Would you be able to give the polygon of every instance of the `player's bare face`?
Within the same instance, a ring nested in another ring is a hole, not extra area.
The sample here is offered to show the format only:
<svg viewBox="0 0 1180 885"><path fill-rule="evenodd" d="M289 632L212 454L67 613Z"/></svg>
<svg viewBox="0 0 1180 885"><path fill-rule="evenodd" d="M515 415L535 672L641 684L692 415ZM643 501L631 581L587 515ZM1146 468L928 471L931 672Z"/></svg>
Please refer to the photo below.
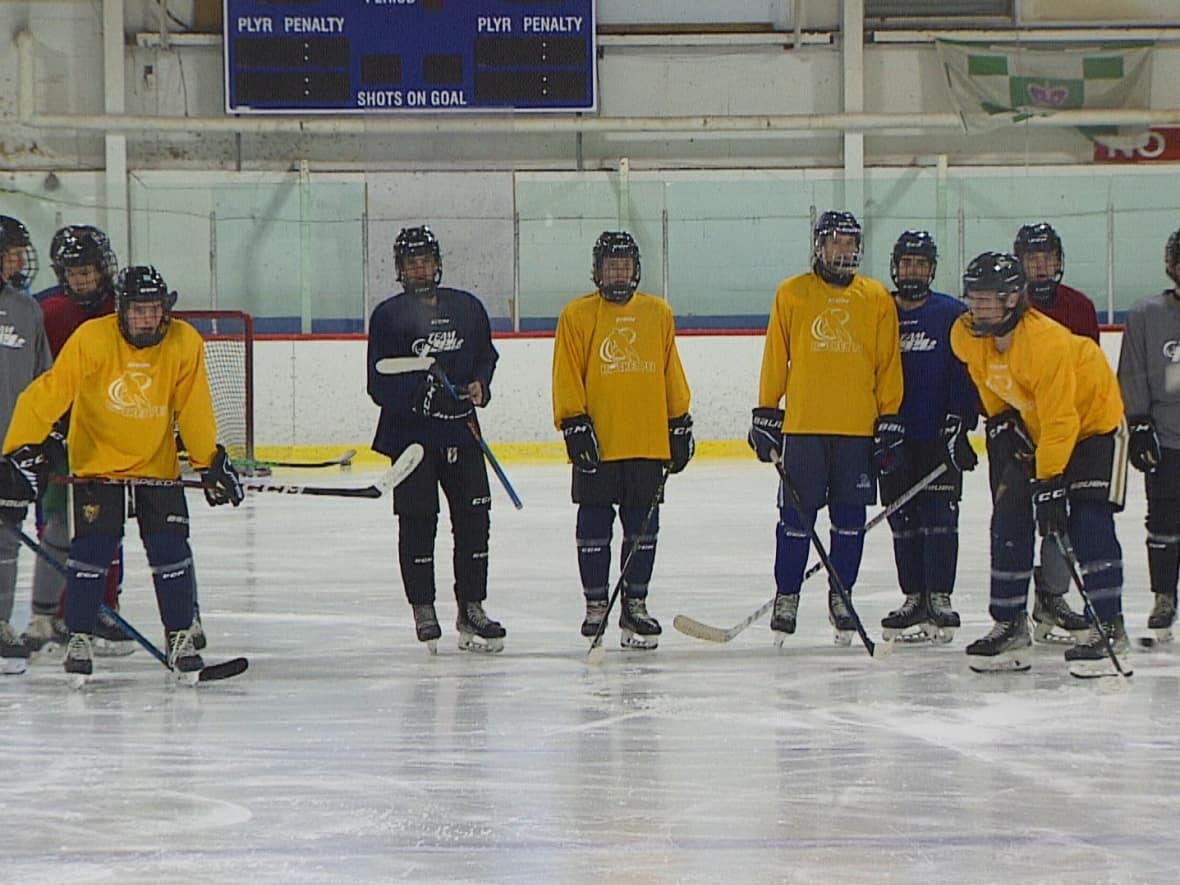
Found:
<svg viewBox="0 0 1180 885"><path fill-rule="evenodd" d="M134 301L127 304L125 316L128 330L134 336L149 335L156 331L163 319L165 313L163 303L159 301Z"/></svg>
<svg viewBox="0 0 1180 885"><path fill-rule="evenodd" d="M1025 254L1022 260L1023 269L1027 278L1033 281L1040 281L1054 278L1060 269L1060 262L1056 252L1035 252Z"/></svg>
<svg viewBox="0 0 1180 885"><path fill-rule="evenodd" d="M930 261L925 256L913 255L902 255L898 262L897 269L898 279L924 282L930 279L932 269Z"/></svg>
<svg viewBox="0 0 1180 885"><path fill-rule="evenodd" d="M85 297L93 294L97 291L101 281L101 275L97 267L92 264L78 267L69 267L65 269L66 284L70 291L76 295Z"/></svg>
<svg viewBox="0 0 1180 885"><path fill-rule="evenodd" d="M413 255L405 257L402 262L402 281L418 285L428 285L434 282L437 268L436 260L432 254L423 254L421 255Z"/></svg>
<svg viewBox="0 0 1180 885"><path fill-rule="evenodd" d="M27 264L26 247L20 246L3 250L0 254L0 279L7 280L24 271Z"/></svg>
<svg viewBox="0 0 1180 885"><path fill-rule="evenodd" d="M601 261L600 282L605 285L629 283L633 279L635 269L634 260L628 257L606 257Z"/></svg>

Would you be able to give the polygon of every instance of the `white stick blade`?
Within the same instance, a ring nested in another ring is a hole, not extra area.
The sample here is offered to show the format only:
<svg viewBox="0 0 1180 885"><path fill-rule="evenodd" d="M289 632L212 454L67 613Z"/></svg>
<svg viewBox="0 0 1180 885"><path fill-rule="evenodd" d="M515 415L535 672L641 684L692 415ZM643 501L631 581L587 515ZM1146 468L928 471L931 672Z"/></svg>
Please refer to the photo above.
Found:
<svg viewBox="0 0 1180 885"><path fill-rule="evenodd" d="M376 370L379 374L392 375L429 370L436 360L430 356L410 356L406 357L394 357L379 359L376 363Z"/></svg>
<svg viewBox="0 0 1180 885"><path fill-rule="evenodd" d="M686 616L677 614L673 620L673 627L678 631L687 636L706 641L721 643L728 641L727 631L707 625Z"/></svg>
<svg viewBox="0 0 1180 885"><path fill-rule="evenodd" d="M418 443L411 443L398 457L390 469L382 478L377 486L384 492L391 491L404 480L409 477L421 462L424 456L424 448Z"/></svg>

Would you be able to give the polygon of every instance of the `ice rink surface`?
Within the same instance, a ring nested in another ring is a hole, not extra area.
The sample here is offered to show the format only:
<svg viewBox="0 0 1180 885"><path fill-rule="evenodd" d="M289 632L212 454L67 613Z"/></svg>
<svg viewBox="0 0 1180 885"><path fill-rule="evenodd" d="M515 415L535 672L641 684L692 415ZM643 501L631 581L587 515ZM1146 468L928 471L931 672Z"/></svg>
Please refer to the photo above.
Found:
<svg viewBox="0 0 1180 885"><path fill-rule="evenodd" d="M752 461L695 463L669 482L649 607L666 631L657 652L621 651L613 622L602 667L587 666L566 466L507 465L526 508L515 512L494 482L489 612L509 630L503 655L479 656L455 648L447 521L440 520L439 611L445 634L435 658L417 643L398 575L390 502L254 494L239 510L207 508L198 492L190 496L204 622L210 637L206 663L247 654L250 671L231 681L178 688L146 653L96 660L96 680L82 691L70 690L56 663L0 680L6 824L0 839L4 883L671 882L1174 882L1180 813L1180 651L1132 652L1133 679L1081 681L1068 676L1060 647L1039 647L1030 673L983 676L968 672L963 648L988 630L986 471L968 476L956 605L965 624L949 647L905 646L883 661L832 645L822 576L804 585L799 632L777 651L764 620L723 646L686 638L670 626L677 612L727 628L770 598L776 474ZM871 634L899 600L888 529L884 525L871 533L854 600ZM1133 473L1129 506L1118 522L1126 559L1128 631L1143 636L1148 609L1141 477ZM163 641L139 539L131 541L123 613L154 640ZM364 484L374 474L321 471L297 475L306 482ZM23 552L17 626L27 617L31 559Z"/></svg>

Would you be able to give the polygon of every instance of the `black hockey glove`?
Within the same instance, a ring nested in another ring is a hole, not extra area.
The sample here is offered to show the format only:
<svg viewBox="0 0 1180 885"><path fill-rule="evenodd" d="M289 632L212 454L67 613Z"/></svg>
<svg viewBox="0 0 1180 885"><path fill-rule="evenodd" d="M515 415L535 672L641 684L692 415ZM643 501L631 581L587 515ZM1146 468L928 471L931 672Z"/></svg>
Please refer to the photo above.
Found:
<svg viewBox="0 0 1180 885"><path fill-rule="evenodd" d="M1137 469L1148 474L1154 473L1160 462L1161 456L1160 444L1153 420L1150 416L1129 416L1127 420L1130 433L1129 448L1129 461Z"/></svg>
<svg viewBox="0 0 1180 885"><path fill-rule="evenodd" d="M244 492L237 473L224 447L218 443L216 454L209 468L200 473L206 499L211 507L229 503L236 507L241 503L244 497Z"/></svg>
<svg viewBox="0 0 1180 885"><path fill-rule="evenodd" d="M967 437L967 432L962 417L956 414L947 414L944 419L943 425L941 429L941 438L946 449L947 461L951 468L961 473L974 470L978 463L978 457Z"/></svg>
<svg viewBox="0 0 1180 885"><path fill-rule="evenodd" d="M1014 409L1008 409L987 419L986 426L986 442L989 458L1001 461L1016 461L1027 464L1035 459L1035 445L1018 411Z"/></svg>
<svg viewBox="0 0 1180 885"><path fill-rule="evenodd" d="M695 443L692 430L693 422L690 414L685 414L669 420L668 428L671 457L670 472L674 474L681 472L687 465L694 455L695 451Z"/></svg>
<svg viewBox="0 0 1180 885"><path fill-rule="evenodd" d="M872 460L874 468L880 476L887 476L899 468L904 460L905 425L899 415L891 414L878 417L874 428Z"/></svg>
<svg viewBox="0 0 1180 885"><path fill-rule="evenodd" d="M598 440L590 416L583 414L561 420L561 429L569 458L576 470L585 473L595 473L600 463L600 452Z"/></svg>
<svg viewBox="0 0 1180 885"><path fill-rule="evenodd" d="M747 439L748 444L761 462L770 463L774 452L781 453L783 444L783 424L786 413L781 409L761 407L753 409L751 427Z"/></svg>
<svg viewBox="0 0 1180 885"><path fill-rule="evenodd" d="M1033 481L1031 488L1035 517L1039 534L1043 537L1066 535L1068 527L1068 504L1066 486L1064 476L1060 474L1051 478Z"/></svg>
<svg viewBox="0 0 1180 885"><path fill-rule="evenodd" d="M65 433L55 428L45 439L42 444L43 451L46 463L46 473L53 472L68 473L68 454Z"/></svg>
<svg viewBox="0 0 1180 885"><path fill-rule="evenodd" d="M455 398L437 366L432 366L419 389L417 396L417 411L425 416L444 421L466 420L474 414L474 405L468 397Z"/></svg>
<svg viewBox="0 0 1180 885"><path fill-rule="evenodd" d="M26 445L18 448L6 456L0 458L0 520L9 525L20 525L27 513L27 506L37 500L39 492L44 486L48 468L41 445Z"/></svg>

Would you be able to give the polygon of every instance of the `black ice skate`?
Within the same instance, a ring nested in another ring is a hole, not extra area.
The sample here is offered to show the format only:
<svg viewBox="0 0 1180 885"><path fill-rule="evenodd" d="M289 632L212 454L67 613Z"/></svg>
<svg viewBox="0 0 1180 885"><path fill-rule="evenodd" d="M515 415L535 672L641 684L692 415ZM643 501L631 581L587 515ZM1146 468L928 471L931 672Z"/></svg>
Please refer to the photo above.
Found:
<svg viewBox="0 0 1180 885"><path fill-rule="evenodd" d="M930 621L936 634L932 637L932 641L940 643L948 643L953 640L956 631L961 623L959 614L951 607L951 594L935 592L930 594L928 606Z"/></svg>
<svg viewBox="0 0 1180 885"><path fill-rule="evenodd" d="M607 615L608 603L607 599L596 599L586 598L586 614L580 629L581 635L588 638L598 635L601 626Z"/></svg>
<svg viewBox="0 0 1180 885"><path fill-rule="evenodd" d="M1110 661L1110 656L1107 644L1097 626L1091 625L1086 638L1064 652L1065 659L1070 665L1070 673L1083 678L1116 674ZM1128 651L1129 644L1122 615L1118 615L1101 625L1116 655L1121 655Z"/></svg>
<svg viewBox="0 0 1180 885"><path fill-rule="evenodd" d="M1148 628L1155 632L1155 643L1170 643L1173 639L1172 627L1176 619L1177 609L1177 593L1154 593L1155 601L1147 623Z"/></svg>
<svg viewBox="0 0 1180 885"><path fill-rule="evenodd" d="M786 595L780 594L775 597L772 617L770 627L773 633L776 647L781 647L787 635L793 634L796 630L797 620L797 614L800 598L798 594Z"/></svg>
<svg viewBox="0 0 1180 885"><path fill-rule="evenodd" d="M644 599L623 597L619 621L619 626L622 633L620 641L621 647L627 649L655 649L658 645L658 636L663 632L657 620L648 614Z"/></svg>
<svg viewBox="0 0 1180 885"><path fill-rule="evenodd" d="M111 616L100 610L93 635L93 651L96 656L105 657L120 657L132 654L136 649L138 643L123 631L123 630Z"/></svg>
<svg viewBox="0 0 1180 885"><path fill-rule="evenodd" d="M829 589L828 597L829 619L834 631L834 644L841 647L850 647L853 636L856 632L856 623L840 592L833 589Z"/></svg>
<svg viewBox="0 0 1180 885"><path fill-rule="evenodd" d="M183 684L194 685L198 682L201 670L204 666L203 659L194 647L191 629L179 629L166 631L166 636L168 651L168 663L177 681Z"/></svg>
<svg viewBox="0 0 1180 885"><path fill-rule="evenodd" d="M936 633L930 620L927 604L922 593L907 593L901 606L881 619L884 641L891 642L897 640L905 643L931 641Z"/></svg>
<svg viewBox="0 0 1180 885"><path fill-rule="evenodd" d="M1025 615L1021 613L1012 621L997 621L989 634L971 643L966 649L970 669L978 673L1003 672L1020 672L1030 670L1031 663L1028 651L1032 644Z"/></svg>
<svg viewBox="0 0 1180 885"><path fill-rule="evenodd" d="M26 671L30 653L15 631L7 621L0 621L0 672L4 675L20 675Z"/></svg>
<svg viewBox="0 0 1180 885"><path fill-rule="evenodd" d="M418 641L425 643L430 654L433 655L437 654L437 642L441 635L441 628L438 621L434 605L429 603L418 605L413 605L412 608L416 631Z"/></svg>
<svg viewBox="0 0 1180 885"><path fill-rule="evenodd" d="M1032 615L1034 626L1034 638L1037 642L1048 643L1073 643L1086 640L1089 628L1084 616L1072 610L1063 595L1049 593L1038 589L1034 593L1034 603Z"/></svg>
<svg viewBox="0 0 1180 885"><path fill-rule="evenodd" d="M456 625L459 635L458 647L463 650L497 653L503 650L506 631L500 623L489 618L479 601L460 601Z"/></svg>
<svg viewBox="0 0 1180 885"><path fill-rule="evenodd" d="M70 634L63 663L63 668L69 678L70 684L76 688L81 688L93 673L93 666L91 642L91 634L75 632Z"/></svg>

